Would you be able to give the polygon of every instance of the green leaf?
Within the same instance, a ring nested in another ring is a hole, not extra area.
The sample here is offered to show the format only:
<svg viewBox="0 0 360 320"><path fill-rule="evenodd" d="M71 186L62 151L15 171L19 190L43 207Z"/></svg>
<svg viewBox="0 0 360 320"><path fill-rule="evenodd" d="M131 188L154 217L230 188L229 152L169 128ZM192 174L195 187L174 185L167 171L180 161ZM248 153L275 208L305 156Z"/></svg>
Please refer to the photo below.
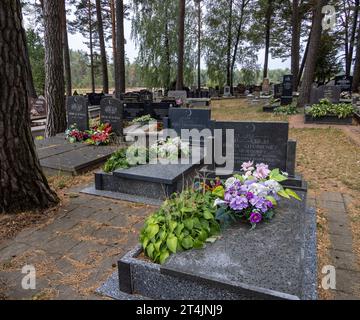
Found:
<svg viewBox="0 0 360 320"><path fill-rule="evenodd" d="M266 199L270 201L273 205L273 206L277 206L277 202L275 198L271 196L267 196Z"/></svg>
<svg viewBox="0 0 360 320"><path fill-rule="evenodd" d="M175 221L170 221L169 224L169 232L172 233L175 229L177 226L177 222Z"/></svg>
<svg viewBox="0 0 360 320"><path fill-rule="evenodd" d="M147 237L144 237L143 241L142 239L142 245L144 249L146 248L149 242L149 239Z"/></svg>
<svg viewBox="0 0 360 320"><path fill-rule="evenodd" d="M164 264L166 260L167 260L170 255L168 251L166 250L162 252L160 256L159 262L161 263L159 264Z"/></svg>
<svg viewBox="0 0 360 320"><path fill-rule="evenodd" d="M208 210L204 212L204 217L206 220L210 220L214 219L214 218L213 214L209 211Z"/></svg>
<svg viewBox="0 0 360 320"><path fill-rule="evenodd" d="M290 197L285 190L282 190L278 192L278 195L288 199L290 199Z"/></svg>
<svg viewBox="0 0 360 320"><path fill-rule="evenodd" d="M169 250L173 253L177 253L176 252L178 241L177 237L176 237L173 235L169 235L168 239L167 240L167 246Z"/></svg>
<svg viewBox="0 0 360 320"><path fill-rule="evenodd" d="M194 244L194 243L191 237L189 236L185 238L184 238L182 242L182 245L184 249L188 250L192 248L193 248Z"/></svg>
<svg viewBox="0 0 360 320"><path fill-rule="evenodd" d="M213 195L221 199L223 199L224 198L225 190L223 186L219 186L215 188L212 192Z"/></svg>
<svg viewBox="0 0 360 320"><path fill-rule="evenodd" d="M147 256L151 258L152 260L153 256L154 250L155 249L153 244L152 244L148 245L148 246L146 250Z"/></svg>
<svg viewBox="0 0 360 320"><path fill-rule="evenodd" d="M183 223L179 224L178 224L175 230L175 234L179 237L184 228L185 227Z"/></svg>
<svg viewBox="0 0 360 320"><path fill-rule="evenodd" d="M159 226L156 224L149 224L147 228L146 227L146 232L148 236L148 237L150 240L155 237L155 236L159 231Z"/></svg>
<svg viewBox="0 0 360 320"><path fill-rule="evenodd" d="M204 243L203 242L199 240L195 240L194 243L193 248L198 249L202 249L204 247Z"/></svg>
<svg viewBox="0 0 360 320"><path fill-rule="evenodd" d="M194 225L194 221L191 219L186 219L184 222L185 227L189 230L191 231L193 229Z"/></svg>
<svg viewBox="0 0 360 320"><path fill-rule="evenodd" d="M285 192L291 197L295 198L297 200L302 201L302 199L298 196L296 192L290 189L285 189Z"/></svg>

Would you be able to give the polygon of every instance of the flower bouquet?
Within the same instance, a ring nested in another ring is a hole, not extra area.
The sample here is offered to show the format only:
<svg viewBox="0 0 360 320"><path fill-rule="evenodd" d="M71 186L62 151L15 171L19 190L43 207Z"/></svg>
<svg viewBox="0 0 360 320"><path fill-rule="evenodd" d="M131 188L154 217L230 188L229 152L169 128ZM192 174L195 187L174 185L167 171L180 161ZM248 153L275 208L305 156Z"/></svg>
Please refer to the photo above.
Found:
<svg viewBox="0 0 360 320"><path fill-rule="evenodd" d="M110 124L102 124L94 127L89 130L83 132L78 129L75 125L70 126L70 128L65 131L66 138L70 143L83 142L94 145L105 145L109 144L112 134L112 128Z"/></svg>
<svg viewBox="0 0 360 320"><path fill-rule="evenodd" d="M65 132L66 140L70 142L71 143L81 142L89 138L89 135L86 133L79 130L76 125L71 125Z"/></svg>
<svg viewBox="0 0 360 320"><path fill-rule="evenodd" d="M287 173L281 173L279 169L275 169L270 171L268 165L262 163L254 165L254 162L247 162L242 165L243 174L235 175L227 180L224 184L217 187L212 191L217 197L215 204L218 208L216 218L223 223L227 223L231 220L241 219L250 223L254 229L261 221L268 221L272 219L275 214L275 209L277 205L277 201L282 197L288 199L293 198L301 201L301 199L293 190L284 188L280 183L288 179Z"/></svg>
<svg viewBox="0 0 360 320"><path fill-rule="evenodd" d="M182 156L188 157L190 153L189 143L184 142L178 137L171 139L172 138L158 140L155 144L151 146L149 151L150 159L157 159L157 157L164 159L175 160L179 159Z"/></svg>

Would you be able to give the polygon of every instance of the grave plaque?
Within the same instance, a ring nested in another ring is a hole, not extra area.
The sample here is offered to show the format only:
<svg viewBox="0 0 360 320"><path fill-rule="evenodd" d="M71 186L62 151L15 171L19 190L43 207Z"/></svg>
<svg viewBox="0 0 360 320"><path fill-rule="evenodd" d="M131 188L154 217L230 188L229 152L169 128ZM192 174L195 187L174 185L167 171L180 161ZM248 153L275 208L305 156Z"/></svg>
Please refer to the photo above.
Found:
<svg viewBox="0 0 360 320"><path fill-rule="evenodd" d="M284 75L283 80L282 88L281 105L288 105L292 103L293 99L293 76L291 75Z"/></svg>
<svg viewBox="0 0 360 320"><path fill-rule="evenodd" d="M67 119L68 127L75 124L79 130L84 131L89 129L89 123L88 106L87 99L83 97L79 96L72 96L67 98Z"/></svg>
<svg viewBox="0 0 360 320"><path fill-rule="evenodd" d="M104 98L106 99L102 99L100 107L100 119L101 123L109 123L112 127L113 132L118 135L122 135L122 118L121 101L117 99L111 98Z"/></svg>
<svg viewBox="0 0 360 320"><path fill-rule="evenodd" d="M175 108L171 108L169 112L169 116L170 128L174 129L180 136L181 132L181 129L197 129L200 131L204 129L210 129L211 119L211 110L205 109L193 109Z"/></svg>
<svg viewBox="0 0 360 320"><path fill-rule="evenodd" d="M353 77L351 76L342 75L340 76L336 76L335 79L335 85L340 87L341 88L341 92L350 92L352 91L352 87Z"/></svg>
<svg viewBox="0 0 360 320"><path fill-rule="evenodd" d="M256 163L263 163L268 164L270 169L278 168L283 171L286 171L287 165L287 154L288 138L289 124L284 122L214 122L213 127L214 130L218 129L222 129L222 145L215 144L214 148L222 148L223 155L225 155L227 143L226 140L226 129L234 130L234 171L241 171L241 166L243 162L253 161Z"/></svg>
<svg viewBox="0 0 360 320"><path fill-rule="evenodd" d="M31 98L29 99L30 109L30 113L32 117L46 117L47 115L47 106L45 98L42 96L40 96L36 99Z"/></svg>

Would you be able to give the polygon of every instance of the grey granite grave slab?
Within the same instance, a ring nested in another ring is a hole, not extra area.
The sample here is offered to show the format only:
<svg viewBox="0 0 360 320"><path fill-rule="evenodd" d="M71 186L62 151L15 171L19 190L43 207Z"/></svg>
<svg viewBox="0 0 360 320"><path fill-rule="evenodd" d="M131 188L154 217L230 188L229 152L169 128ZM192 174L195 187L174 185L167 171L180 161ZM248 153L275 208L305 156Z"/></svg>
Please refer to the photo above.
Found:
<svg viewBox="0 0 360 320"><path fill-rule="evenodd" d="M103 146L99 147L91 146L87 146L86 148L82 148L59 154L47 157L40 160L40 163L44 171L49 174L57 174L59 173L72 175L76 175L81 173L92 169L98 165L106 161L117 149L117 147L109 146Z"/></svg>
<svg viewBox="0 0 360 320"><path fill-rule="evenodd" d="M46 158L76 150L82 149L88 147L86 144L80 143L76 143L72 144L64 140L62 140L57 142L55 141L54 140L54 144L49 144L45 146L39 147L37 149L38 156L40 160Z"/></svg>
<svg viewBox="0 0 360 320"><path fill-rule="evenodd" d="M127 293L134 293L156 299L238 299L242 300L263 299L313 300L317 298L316 290L317 286L316 272L317 268L316 255L316 215L315 210L306 208L306 192L299 192L303 202L283 200L277 209L277 214L271 222L259 225L255 230L250 231L248 225L238 223L223 231L220 239L213 244L208 244L205 249L187 251L171 256L165 264L161 266L138 258L142 250L138 247L126 254L119 262L120 290Z"/></svg>
<svg viewBox="0 0 360 320"><path fill-rule="evenodd" d="M67 123L69 128L72 125L76 125L79 130L84 131L89 129L89 122L88 103L87 99L85 97L77 96L69 96L71 97L67 97Z"/></svg>

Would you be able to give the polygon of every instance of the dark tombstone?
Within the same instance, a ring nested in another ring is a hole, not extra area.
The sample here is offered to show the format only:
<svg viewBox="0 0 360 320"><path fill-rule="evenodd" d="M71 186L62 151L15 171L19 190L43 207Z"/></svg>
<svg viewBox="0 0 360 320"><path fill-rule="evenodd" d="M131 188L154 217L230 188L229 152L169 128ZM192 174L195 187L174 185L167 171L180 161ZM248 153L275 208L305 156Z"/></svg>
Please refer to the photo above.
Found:
<svg viewBox="0 0 360 320"><path fill-rule="evenodd" d="M274 98L277 99L281 98L283 89L282 88L282 84L275 84L274 87Z"/></svg>
<svg viewBox="0 0 360 320"><path fill-rule="evenodd" d="M97 94L99 93L89 93L88 96L88 101L90 106L99 106L102 98L105 96L103 93Z"/></svg>
<svg viewBox="0 0 360 320"><path fill-rule="evenodd" d="M318 91L319 91L317 87L313 85L311 88L310 97L310 105L317 104L319 101L318 95L319 95Z"/></svg>
<svg viewBox="0 0 360 320"><path fill-rule="evenodd" d="M129 121L134 120L134 119L145 115L147 113L145 112L146 104L143 102L138 102L124 101L123 108L124 111L123 116L124 119Z"/></svg>
<svg viewBox="0 0 360 320"><path fill-rule="evenodd" d="M174 129L180 136L181 132L181 129L196 129L200 131L204 129L210 129L211 123L211 110L205 109L194 109L174 108L170 108L169 113L169 128Z"/></svg>
<svg viewBox="0 0 360 320"><path fill-rule="evenodd" d="M29 99L30 109L30 113L31 117L46 117L47 115L47 104L45 98L42 96L40 96L36 99L31 98Z"/></svg>
<svg viewBox="0 0 360 320"><path fill-rule="evenodd" d="M68 128L72 125L76 125L79 130L84 131L89 129L89 123L88 104L87 99L83 97L79 96L70 96L72 97L67 97L67 118Z"/></svg>
<svg viewBox="0 0 360 320"><path fill-rule="evenodd" d="M291 75L284 75L283 80L282 88L281 105L288 105L292 103L293 99L293 76Z"/></svg>
<svg viewBox="0 0 360 320"><path fill-rule="evenodd" d="M341 92L350 92L352 91L352 87L353 77L351 76L342 75L340 76L336 76L334 80L335 80L335 85L340 87L341 88Z"/></svg>
<svg viewBox="0 0 360 320"><path fill-rule="evenodd" d="M103 123L109 123L112 127L113 132L118 135L122 135L122 117L121 106L122 102L120 100L112 98L104 98L106 99L102 99L100 106L100 122Z"/></svg>
<svg viewBox="0 0 360 320"><path fill-rule="evenodd" d="M222 129L222 145L215 145L214 148L222 148L223 155L225 154L226 148L226 129L234 130L234 171L237 172L241 171L241 166L244 162L253 161L256 163L263 163L268 164L270 169L278 168L283 171L290 171L289 174L294 174L294 169L290 168L288 161L288 140L289 124L284 122L278 122L274 123L268 122L213 122L213 130Z"/></svg>
<svg viewBox="0 0 360 320"><path fill-rule="evenodd" d="M316 96L317 102L318 104L321 99L326 99L335 104L338 103L339 103L341 91L341 88L338 86L319 86L321 87L317 88L317 92Z"/></svg>
<svg viewBox="0 0 360 320"><path fill-rule="evenodd" d="M150 105L149 106L148 114L150 114L152 118L162 121L164 118L169 117L169 112L170 108L172 108L176 106L175 104L166 102L162 102L158 103L153 103Z"/></svg>

